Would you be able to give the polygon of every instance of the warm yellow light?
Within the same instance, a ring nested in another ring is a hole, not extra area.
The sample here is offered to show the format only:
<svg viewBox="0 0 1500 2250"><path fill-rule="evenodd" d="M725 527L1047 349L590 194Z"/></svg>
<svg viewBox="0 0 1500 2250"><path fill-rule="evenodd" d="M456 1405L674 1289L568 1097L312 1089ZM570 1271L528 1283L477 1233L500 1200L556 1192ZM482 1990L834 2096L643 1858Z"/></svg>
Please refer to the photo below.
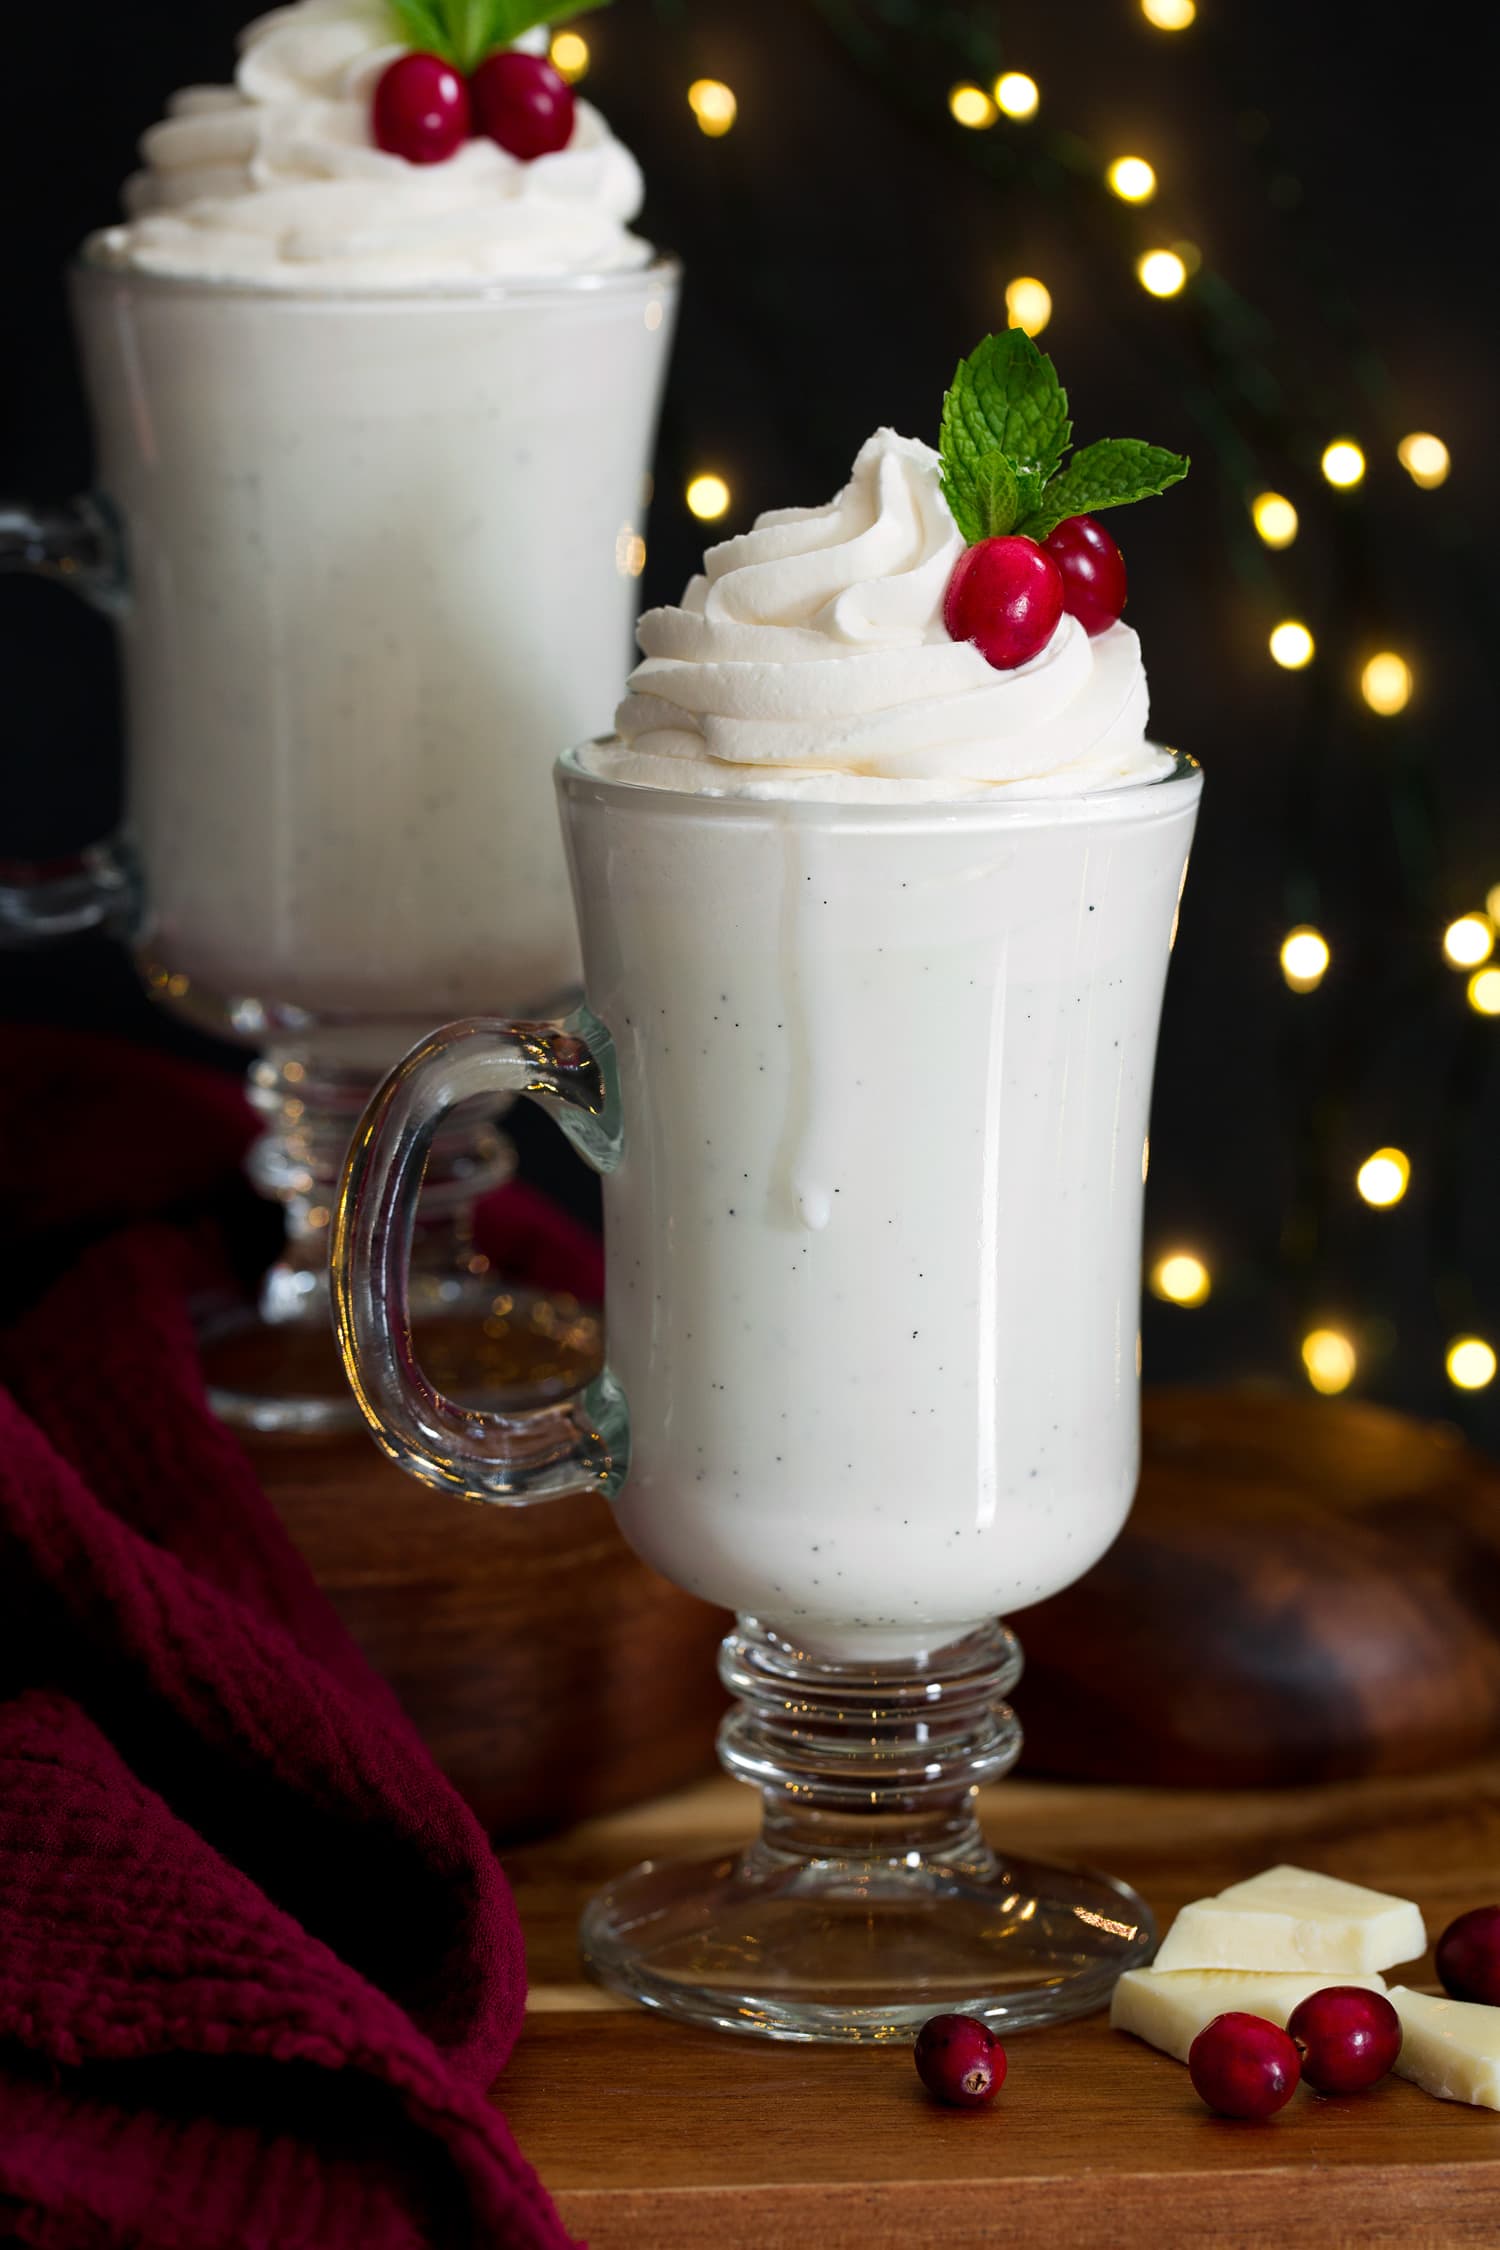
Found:
<svg viewBox="0 0 1500 2250"><path fill-rule="evenodd" d="M1430 433L1412 433L1401 439L1397 449L1398 459L1414 482L1422 489L1436 488L1445 481L1450 471L1451 461L1448 449L1441 439Z"/></svg>
<svg viewBox="0 0 1500 2250"><path fill-rule="evenodd" d="M1138 260L1135 271L1138 279L1147 292L1159 298L1171 297L1181 291L1187 279L1187 268L1182 257L1172 250L1161 249L1148 252Z"/></svg>
<svg viewBox="0 0 1500 2250"><path fill-rule="evenodd" d="M1500 884L1496 884L1488 893L1486 899L1486 908L1492 921L1500 926Z"/></svg>
<svg viewBox="0 0 1500 2250"><path fill-rule="evenodd" d="M1110 165L1106 174L1107 185L1116 196L1130 203L1145 203L1154 195L1157 183L1153 167L1144 159L1133 156L1121 156Z"/></svg>
<svg viewBox="0 0 1500 2250"><path fill-rule="evenodd" d="M1141 13L1153 27L1166 31L1179 31L1188 28L1194 21L1197 13L1196 0L1141 0Z"/></svg>
<svg viewBox="0 0 1500 2250"><path fill-rule="evenodd" d="M1308 1378L1314 1389L1325 1395L1333 1395L1345 1390L1353 1379L1357 1366L1357 1356L1350 1338L1332 1329L1316 1329L1303 1338L1301 1352Z"/></svg>
<svg viewBox="0 0 1500 2250"><path fill-rule="evenodd" d="M1315 640L1308 628L1298 620L1284 620L1270 633L1268 647L1273 660L1280 666L1287 669L1302 669L1311 661L1315 651Z"/></svg>
<svg viewBox="0 0 1500 2250"><path fill-rule="evenodd" d="M700 520L713 521L723 517L731 504L731 491L725 480L715 473L700 473L692 478L686 489L686 502L691 513Z"/></svg>
<svg viewBox="0 0 1500 2250"><path fill-rule="evenodd" d="M1412 694L1413 676L1410 668L1399 654L1384 650L1371 657L1363 668L1360 681L1361 694L1371 710L1380 715L1395 715L1405 708Z"/></svg>
<svg viewBox="0 0 1500 2250"><path fill-rule="evenodd" d="M1483 1389L1494 1379L1497 1369L1497 1358L1494 1349L1483 1339L1471 1336L1457 1338L1450 1344L1446 1357L1446 1368L1450 1380L1456 1387L1467 1390Z"/></svg>
<svg viewBox="0 0 1500 2250"><path fill-rule="evenodd" d="M646 541L627 523L618 533L615 548L616 569L622 576L639 577L644 570L647 557Z"/></svg>
<svg viewBox="0 0 1500 2250"><path fill-rule="evenodd" d="M1299 526L1298 514L1294 505L1283 496L1272 491L1266 491L1257 495L1250 506L1255 530L1266 545L1274 549L1284 549L1295 541Z"/></svg>
<svg viewBox="0 0 1500 2250"><path fill-rule="evenodd" d="M1321 462L1322 472L1329 483L1340 488L1349 488L1359 484L1365 473L1365 458L1359 446L1353 440L1341 439L1330 444L1324 451Z"/></svg>
<svg viewBox="0 0 1500 2250"><path fill-rule="evenodd" d="M1302 925L1289 932L1281 946L1280 961L1285 981L1296 992L1311 992L1320 984L1330 964L1331 954L1326 939L1315 927Z"/></svg>
<svg viewBox="0 0 1500 2250"><path fill-rule="evenodd" d="M687 98L701 131L708 137L721 137L730 131L737 119L737 100L729 85L714 79L701 79L690 85Z"/></svg>
<svg viewBox="0 0 1500 2250"><path fill-rule="evenodd" d="M1033 337L1041 333L1050 320L1052 309L1051 295L1045 285L1035 277L1023 276L1009 282L1004 293L1009 326L1020 328Z"/></svg>
<svg viewBox="0 0 1500 2250"><path fill-rule="evenodd" d="M1443 949L1450 964L1459 968L1472 968L1487 961L1495 948L1496 927L1487 913L1475 912L1461 917L1449 925L1444 934Z"/></svg>
<svg viewBox="0 0 1500 2250"><path fill-rule="evenodd" d="M949 109L957 122L970 129L987 129L997 122L999 112L991 98L983 89L975 85L963 83L954 86L949 93Z"/></svg>
<svg viewBox="0 0 1500 2250"><path fill-rule="evenodd" d="M1491 967L1478 970L1469 980L1467 988L1468 1003L1475 1012L1488 1016L1500 1016L1500 968Z"/></svg>
<svg viewBox="0 0 1500 2250"><path fill-rule="evenodd" d="M1027 74L1015 70L1000 75L995 84L994 98L999 110L1014 120L1021 121L1034 117L1039 105L1039 89L1035 81Z"/></svg>
<svg viewBox="0 0 1500 2250"><path fill-rule="evenodd" d="M590 51L586 40L576 31L561 31L553 37L550 47L550 57L554 67L567 82L576 83L586 75L590 61Z"/></svg>
<svg viewBox="0 0 1500 2250"><path fill-rule="evenodd" d="M1180 1251L1166 1255L1155 1264L1150 1275L1150 1290L1160 1299L1187 1308L1199 1306L1207 1300L1211 1291L1211 1279L1206 1265L1194 1254Z"/></svg>
<svg viewBox="0 0 1500 2250"><path fill-rule="evenodd" d="M1378 1208L1390 1207L1401 1200L1407 1189L1410 1177L1410 1162L1405 1153L1398 1148L1388 1147L1377 1150L1360 1166L1356 1176L1356 1185L1360 1195L1366 1203Z"/></svg>

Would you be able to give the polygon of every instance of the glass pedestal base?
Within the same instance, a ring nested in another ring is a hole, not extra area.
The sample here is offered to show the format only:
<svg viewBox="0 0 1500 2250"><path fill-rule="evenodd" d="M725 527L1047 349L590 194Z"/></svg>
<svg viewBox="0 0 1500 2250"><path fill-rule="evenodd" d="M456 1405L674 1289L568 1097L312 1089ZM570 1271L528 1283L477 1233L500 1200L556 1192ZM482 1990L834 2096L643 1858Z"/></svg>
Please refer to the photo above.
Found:
<svg viewBox="0 0 1500 2250"><path fill-rule="evenodd" d="M742 1619L722 1647L721 1674L740 1699L721 1730L720 1758L731 1773L762 1788L766 1815L761 1839L738 1854L709 1860L645 1862L591 1900L580 1927L584 1962L601 1983L640 2002L700 2025L787 2040L866 2042L909 2040L931 2014L957 2009L1009 2030L1063 2020L1105 2005L1119 1974L1149 1958L1156 1941L1150 1909L1128 1886L1106 1875L1012 1858L988 1847L975 1820L975 1790L1008 1770L1020 1748L1020 1730L1004 1697L1021 1673L1020 1647L1004 1626L986 1626L924 1659L865 1666L819 1661L755 1620Z"/></svg>

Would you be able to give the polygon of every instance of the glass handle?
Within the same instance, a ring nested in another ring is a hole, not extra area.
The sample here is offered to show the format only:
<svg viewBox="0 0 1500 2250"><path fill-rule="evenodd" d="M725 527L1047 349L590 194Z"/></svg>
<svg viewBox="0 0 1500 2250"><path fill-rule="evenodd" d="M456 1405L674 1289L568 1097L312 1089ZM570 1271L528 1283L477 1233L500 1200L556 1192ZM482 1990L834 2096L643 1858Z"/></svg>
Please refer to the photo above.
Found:
<svg viewBox="0 0 1500 2250"><path fill-rule="evenodd" d="M64 585L104 613L116 617L124 607L127 581L123 538L108 503L86 494L63 503L35 505L20 500L0 501L0 572L43 576Z"/></svg>
<svg viewBox="0 0 1500 2250"><path fill-rule="evenodd" d="M605 1029L585 1009L559 1025L478 1018L448 1026L425 1039L386 1079L364 1113L347 1157L335 1218L332 1253L335 1328L349 1383L378 1444L401 1468L434 1487L495 1504L518 1505L594 1488L612 1497L623 1481L629 1455L625 1402L607 1372L571 1401L501 1415L447 1398L428 1380L416 1356L409 1300L409 1272L418 1196L429 1149L443 1117L456 1105L483 1096L529 1095L553 1114L595 1169L609 1171L620 1154L619 1105L612 1044Z"/></svg>

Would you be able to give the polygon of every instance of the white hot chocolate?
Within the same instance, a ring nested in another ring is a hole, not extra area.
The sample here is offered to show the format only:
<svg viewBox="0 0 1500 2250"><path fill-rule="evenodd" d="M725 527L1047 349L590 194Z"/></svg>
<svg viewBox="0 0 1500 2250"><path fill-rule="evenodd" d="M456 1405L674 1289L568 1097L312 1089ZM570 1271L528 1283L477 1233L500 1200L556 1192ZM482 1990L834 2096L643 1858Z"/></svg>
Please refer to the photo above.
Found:
<svg viewBox="0 0 1500 2250"><path fill-rule="evenodd" d="M1119 1532L1138 1470L1138 1302L1145 1147L1157 1021L1202 778L1190 763L1149 745L1139 647L1123 625L1090 642L1069 618L1031 665L1000 673L942 629L942 595L961 546L930 450L881 432L862 453L849 488L826 509L779 512L711 553L680 609L650 613L617 736L566 759L561 784L591 1004L619 1057L625 1158L606 1183L610 1359L631 1413L631 1471L616 1506L631 1544L674 1581L838 1657L911 1655L1051 1593L1080 1576Z"/></svg>

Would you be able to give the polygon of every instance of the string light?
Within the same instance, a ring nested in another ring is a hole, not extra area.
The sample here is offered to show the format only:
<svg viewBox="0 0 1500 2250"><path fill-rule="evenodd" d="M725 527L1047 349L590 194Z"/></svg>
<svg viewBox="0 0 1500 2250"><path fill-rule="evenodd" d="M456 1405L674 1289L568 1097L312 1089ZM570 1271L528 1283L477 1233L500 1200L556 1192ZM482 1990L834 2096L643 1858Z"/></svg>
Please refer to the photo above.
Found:
<svg viewBox="0 0 1500 2250"><path fill-rule="evenodd" d="M1107 185L1116 196L1127 202L1139 204L1149 201L1155 193L1157 184L1154 168L1145 160L1134 156L1121 156L1111 164L1106 174Z"/></svg>
<svg viewBox="0 0 1500 2250"><path fill-rule="evenodd" d="M730 507L732 495L727 482L719 475L707 472L693 476L686 489L686 503L691 513L701 521L714 521L723 517Z"/></svg>
<svg viewBox="0 0 1500 2250"><path fill-rule="evenodd" d="M1361 695L1371 710L1380 715L1395 715L1404 709L1410 700L1413 688L1413 677L1410 668L1399 654L1384 650L1371 657L1363 668L1360 681Z"/></svg>
<svg viewBox="0 0 1500 2250"><path fill-rule="evenodd" d="M1179 1251L1164 1255L1152 1268L1149 1280L1152 1293L1160 1299L1184 1308L1193 1308L1205 1303L1211 1292L1211 1277L1203 1261L1191 1252Z"/></svg>
<svg viewBox="0 0 1500 2250"><path fill-rule="evenodd" d="M1331 959L1330 948L1322 933L1312 926L1300 925L1288 933L1280 948L1280 963L1286 983L1294 992L1305 993L1317 989L1329 967Z"/></svg>
<svg viewBox="0 0 1500 2250"><path fill-rule="evenodd" d="M1034 277L1024 276L1012 280L1006 287L1005 301L1009 325L1021 329L1033 337L1041 333L1049 322L1052 310L1052 298L1044 283Z"/></svg>
<svg viewBox="0 0 1500 2250"><path fill-rule="evenodd" d="M1282 668L1294 670L1304 668L1312 659L1315 652L1314 637L1305 625L1295 620L1284 620L1271 631L1268 644L1271 657Z"/></svg>
<svg viewBox="0 0 1500 2250"><path fill-rule="evenodd" d="M1359 446L1351 439L1338 439L1325 448L1321 460L1322 473L1327 481L1336 488L1347 489L1356 486L1365 474L1365 458Z"/></svg>
<svg viewBox="0 0 1500 2250"><path fill-rule="evenodd" d="M994 102L984 90L976 85L961 83L952 88L948 97L950 112L960 125L976 130L988 129L997 122L999 113Z"/></svg>
<svg viewBox="0 0 1500 2250"><path fill-rule="evenodd" d="M1187 267L1182 257L1174 250L1158 249L1146 253L1138 260L1135 270L1140 284L1150 294L1159 298L1168 298L1180 292L1187 281Z"/></svg>
<svg viewBox="0 0 1500 2250"><path fill-rule="evenodd" d="M1147 22L1156 28L1165 31L1179 31L1190 27L1197 15L1196 0L1141 0L1141 11Z"/></svg>
<svg viewBox="0 0 1500 2250"><path fill-rule="evenodd" d="M1450 964L1458 968L1472 968L1487 961L1495 948L1496 928L1487 913L1476 912L1462 916L1449 925L1443 936L1443 951Z"/></svg>
<svg viewBox="0 0 1500 2250"><path fill-rule="evenodd" d="M731 130L737 119L737 98L727 84L715 79L699 79L689 87L687 98L700 130L708 137L722 137Z"/></svg>
<svg viewBox="0 0 1500 2250"><path fill-rule="evenodd" d="M1489 1343L1479 1337L1465 1336L1453 1340L1446 1354L1446 1369L1450 1380L1456 1387L1466 1390L1484 1389L1494 1379L1497 1369L1496 1353Z"/></svg>
<svg viewBox="0 0 1500 2250"><path fill-rule="evenodd" d="M1410 433L1400 441L1397 450L1398 460L1416 485L1423 489L1431 489L1441 485L1450 473L1451 462L1448 449L1442 440L1431 433Z"/></svg>
<svg viewBox="0 0 1500 2250"><path fill-rule="evenodd" d="M994 89L994 100L1000 111L1013 120L1020 121L1028 120L1035 115L1039 106L1040 94L1036 82L1027 74L1015 70L1003 74L997 79Z"/></svg>
<svg viewBox="0 0 1500 2250"><path fill-rule="evenodd" d="M1357 1367L1357 1356L1353 1343L1345 1334L1331 1329L1316 1329L1305 1336L1300 1350L1309 1382L1322 1395L1335 1395L1346 1389L1353 1380Z"/></svg>
<svg viewBox="0 0 1500 2250"><path fill-rule="evenodd" d="M584 37L575 31L561 31L553 37L550 47L550 60L561 76L569 83L576 83L585 77L590 63L590 50Z"/></svg>
<svg viewBox="0 0 1500 2250"><path fill-rule="evenodd" d="M1487 894L1486 903L1486 908L1491 920L1500 926L1500 884L1496 884Z"/></svg>
<svg viewBox="0 0 1500 2250"><path fill-rule="evenodd" d="M1487 1016L1500 1016L1500 968L1490 967L1478 970L1469 980L1467 988L1468 1003L1475 1012Z"/></svg>
<svg viewBox="0 0 1500 2250"><path fill-rule="evenodd" d="M1295 541L1299 527L1298 513L1291 501L1272 490L1257 494L1251 505L1252 522L1257 533L1265 544L1274 549L1283 549Z"/></svg>
<svg viewBox="0 0 1500 2250"><path fill-rule="evenodd" d="M1366 1203L1377 1208L1388 1208L1399 1202L1406 1192L1410 1177L1410 1162L1405 1153L1398 1148L1388 1147L1377 1150L1360 1166L1356 1176L1356 1184L1359 1194Z"/></svg>

